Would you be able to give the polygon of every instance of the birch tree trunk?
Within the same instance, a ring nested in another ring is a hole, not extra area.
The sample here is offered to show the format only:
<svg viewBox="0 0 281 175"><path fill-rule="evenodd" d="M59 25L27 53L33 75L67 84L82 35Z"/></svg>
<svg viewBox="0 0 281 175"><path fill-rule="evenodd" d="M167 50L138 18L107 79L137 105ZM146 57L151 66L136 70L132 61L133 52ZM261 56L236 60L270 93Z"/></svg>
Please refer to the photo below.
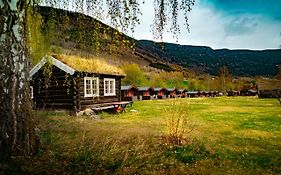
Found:
<svg viewBox="0 0 281 175"><path fill-rule="evenodd" d="M27 50L26 48L24 31L25 31L26 4L26 0L0 0L0 159L8 158L12 156L21 156L26 157L32 155L34 148L34 129L31 118L32 110L31 101L29 93L29 83L28 79L29 73L29 61L27 58Z"/></svg>

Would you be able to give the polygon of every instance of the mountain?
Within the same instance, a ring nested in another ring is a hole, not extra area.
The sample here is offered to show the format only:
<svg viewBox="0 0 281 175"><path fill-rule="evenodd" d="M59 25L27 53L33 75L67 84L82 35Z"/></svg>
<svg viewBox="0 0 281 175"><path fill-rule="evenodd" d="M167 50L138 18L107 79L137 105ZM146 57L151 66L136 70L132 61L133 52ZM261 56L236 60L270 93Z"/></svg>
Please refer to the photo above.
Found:
<svg viewBox="0 0 281 175"><path fill-rule="evenodd" d="M156 43L152 41L144 40L136 40L88 16L81 14L48 7L39 7L39 13L41 14L43 23L42 28L43 32L47 33L45 29L51 30L52 36L50 39L52 44L71 52L75 52L84 53L85 55L92 54L98 55L108 60L114 64L120 65L125 62L136 63L147 69L162 69L168 71L179 69L193 70L199 73L205 73L217 75L220 67L226 65L233 76L274 76L277 72L277 65L281 64L281 49L257 51L251 50L231 50L225 49L213 50L212 48L204 46L193 46L168 43ZM136 47L131 48L132 44Z"/></svg>
<svg viewBox="0 0 281 175"><path fill-rule="evenodd" d="M232 74L238 76L257 76L255 75L271 76L276 74L278 69L277 65L281 64L281 49L256 51L252 50L236 50L222 49L214 50L209 47L201 46L195 46L183 45L167 43L157 43L150 41L145 40L137 41L137 49L141 48L142 52L146 53L149 55L153 54L154 55L162 60L168 61L172 63L177 63L177 64L186 68L204 72L205 73L215 74L214 75L218 74L219 68L226 65Z"/></svg>

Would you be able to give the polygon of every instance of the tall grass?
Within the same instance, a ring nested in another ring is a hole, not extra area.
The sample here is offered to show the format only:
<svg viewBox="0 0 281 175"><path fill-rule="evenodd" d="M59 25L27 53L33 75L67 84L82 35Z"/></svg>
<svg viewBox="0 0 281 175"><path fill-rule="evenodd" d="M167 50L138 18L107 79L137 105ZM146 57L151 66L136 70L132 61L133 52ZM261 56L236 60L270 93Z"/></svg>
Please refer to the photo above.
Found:
<svg viewBox="0 0 281 175"><path fill-rule="evenodd" d="M172 99L171 101L171 105L165 109L167 116L167 128L168 132L167 135L164 135L164 139L165 137L167 143L174 146L180 146L186 144L188 140L187 139L187 135L192 130L188 131L187 132L188 126L188 104L184 103L177 99Z"/></svg>

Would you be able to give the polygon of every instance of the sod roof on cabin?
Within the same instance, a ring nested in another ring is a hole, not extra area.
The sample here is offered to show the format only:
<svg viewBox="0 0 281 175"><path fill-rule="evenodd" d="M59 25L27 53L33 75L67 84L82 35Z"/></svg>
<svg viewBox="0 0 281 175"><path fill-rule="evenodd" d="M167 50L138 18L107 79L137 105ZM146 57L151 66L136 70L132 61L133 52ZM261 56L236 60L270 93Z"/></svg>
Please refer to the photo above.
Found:
<svg viewBox="0 0 281 175"><path fill-rule="evenodd" d="M264 79L266 80L261 80L257 83L258 89L259 90L274 90L281 89L281 80L273 79Z"/></svg>
<svg viewBox="0 0 281 175"><path fill-rule="evenodd" d="M107 74L119 76L125 76L125 74L122 69L119 68L115 66L108 64L105 60L101 59L93 58L84 58L79 56L67 55L51 55L55 58L72 68L79 72L97 73L100 74Z"/></svg>

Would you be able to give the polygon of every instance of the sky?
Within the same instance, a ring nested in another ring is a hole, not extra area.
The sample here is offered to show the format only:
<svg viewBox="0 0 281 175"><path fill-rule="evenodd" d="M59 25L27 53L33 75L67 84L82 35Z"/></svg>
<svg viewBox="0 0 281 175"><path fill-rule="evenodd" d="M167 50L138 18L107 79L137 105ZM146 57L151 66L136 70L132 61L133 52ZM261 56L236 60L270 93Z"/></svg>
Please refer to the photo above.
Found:
<svg viewBox="0 0 281 175"><path fill-rule="evenodd" d="M165 31L163 42L176 43L184 45L208 46L214 49L228 48L229 49L250 49L255 50L274 49L281 48L281 0L195 0L195 4L192 9L189 16L190 33L185 28L183 16L179 17L179 23L181 27L181 33L178 37L178 43L171 33ZM127 34L137 39L141 39L154 40L151 28L153 21L154 13L153 0L143 0L146 2L140 6L143 16L140 16L140 25L136 26L134 34L128 33ZM72 0L66 0L70 7L68 10L73 10L73 6L75 0L71 3L68 3ZM108 24L109 19L105 17L107 20L101 21ZM170 25L166 28L169 29Z"/></svg>
<svg viewBox="0 0 281 175"><path fill-rule="evenodd" d="M272 49L280 48L281 42L281 0L196 0L195 4L189 15L190 33L185 30L184 22L184 18L179 18L179 22L181 25L181 34L179 35L178 44L187 45L209 46L215 49L227 48L230 49L251 49L255 50ZM154 12L153 7L152 0L145 0L145 4L141 6L143 16L140 17L141 24L137 26L133 37L137 39L144 39L153 40L153 36L150 27L153 21ZM173 38L171 33L164 32L164 42L176 43L176 40Z"/></svg>

